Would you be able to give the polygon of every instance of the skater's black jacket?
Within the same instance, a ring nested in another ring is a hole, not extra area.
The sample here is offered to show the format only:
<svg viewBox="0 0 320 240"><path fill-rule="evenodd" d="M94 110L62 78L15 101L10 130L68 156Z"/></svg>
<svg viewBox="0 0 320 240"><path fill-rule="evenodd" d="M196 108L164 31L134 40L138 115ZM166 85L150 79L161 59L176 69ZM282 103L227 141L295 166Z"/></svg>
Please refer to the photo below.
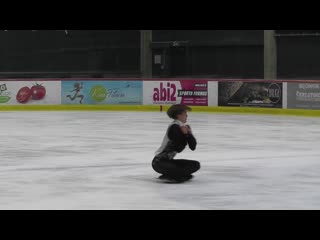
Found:
<svg viewBox="0 0 320 240"><path fill-rule="evenodd" d="M165 152L168 152L175 151L179 153L183 151L188 143L189 148L193 151L196 149L197 142L195 138L192 133L185 134L181 131L180 126L176 124L174 124L170 126L168 130L168 136L170 140L170 142L165 150Z"/></svg>

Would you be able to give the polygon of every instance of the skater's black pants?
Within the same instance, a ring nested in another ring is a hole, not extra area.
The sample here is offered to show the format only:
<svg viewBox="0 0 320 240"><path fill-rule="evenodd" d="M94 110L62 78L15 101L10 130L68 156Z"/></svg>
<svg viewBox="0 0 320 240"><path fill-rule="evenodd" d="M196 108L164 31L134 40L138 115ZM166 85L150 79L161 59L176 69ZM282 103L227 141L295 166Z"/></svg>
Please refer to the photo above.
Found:
<svg viewBox="0 0 320 240"><path fill-rule="evenodd" d="M174 178L178 178L191 175L193 173L199 170L200 168L200 164L198 161L181 159L174 159L170 160L166 158L162 158L158 156L157 156L153 159L152 164L152 166L155 171L161 174Z"/></svg>

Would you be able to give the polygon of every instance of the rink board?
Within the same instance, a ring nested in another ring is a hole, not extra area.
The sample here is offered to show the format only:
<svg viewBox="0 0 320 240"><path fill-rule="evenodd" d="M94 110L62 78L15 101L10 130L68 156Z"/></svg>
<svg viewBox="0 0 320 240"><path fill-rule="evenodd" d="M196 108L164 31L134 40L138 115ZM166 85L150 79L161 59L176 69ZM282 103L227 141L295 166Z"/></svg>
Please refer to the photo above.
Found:
<svg viewBox="0 0 320 240"><path fill-rule="evenodd" d="M190 105L194 112L217 113L263 114L305 116L320 117L320 82L313 80L281 80L243 79L115 79L1 79L0 84L0 111L144 111L165 112L170 105L179 103ZM45 98L39 101L30 99L27 103L17 103L16 96L20 89L25 86L31 87L35 83L39 83L45 87L47 91ZM266 102L260 102L248 103L246 94L264 96Z"/></svg>
<svg viewBox="0 0 320 240"><path fill-rule="evenodd" d="M13 106L7 105L0 106L0 111L143 111L164 112L168 109L169 105L160 106L152 105L87 105L17 105ZM284 115L316 117L320 117L320 111L313 110L291 109L262 108L242 107L228 107L196 106L192 106L192 112L215 113L234 114L232 113L245 114L261 114Z"/></svg>

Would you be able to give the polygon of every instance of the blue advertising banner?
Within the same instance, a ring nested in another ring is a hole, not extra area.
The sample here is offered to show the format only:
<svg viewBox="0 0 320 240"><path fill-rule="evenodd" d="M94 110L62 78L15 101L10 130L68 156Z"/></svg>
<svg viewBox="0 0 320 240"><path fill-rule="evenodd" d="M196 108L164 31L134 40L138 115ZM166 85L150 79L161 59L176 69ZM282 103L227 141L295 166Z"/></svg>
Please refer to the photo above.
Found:
<svg viewBox="0 0 320 240"><path fill-rule="evenodd" d="M138 105L142 105L143 99L143 87L142 81L62 81L61 92L61 100L62 104L124 104L128 105L133 104Z"/></svg>

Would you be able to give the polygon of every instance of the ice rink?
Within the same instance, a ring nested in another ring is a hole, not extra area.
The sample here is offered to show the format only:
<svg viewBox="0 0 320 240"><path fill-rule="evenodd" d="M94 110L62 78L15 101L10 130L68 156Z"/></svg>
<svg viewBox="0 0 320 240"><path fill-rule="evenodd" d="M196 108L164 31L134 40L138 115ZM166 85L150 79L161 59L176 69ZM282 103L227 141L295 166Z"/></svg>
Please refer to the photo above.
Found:
<svg viewBox="0 0 320 240"><path fill-rule="evenodd" d="M159 148L170 120L164 112L107 112L0 112L1 133L0 186L0 209L130 209L201 209L320 209L320 118L289 117L283 116L220 114L189 113L189 122L198 141L197 149L193 152L187 149L175 157L201 161L201 168L191 181L181 184L166 184L157 179L158 175L150 165L155 151Z"/></svg>

